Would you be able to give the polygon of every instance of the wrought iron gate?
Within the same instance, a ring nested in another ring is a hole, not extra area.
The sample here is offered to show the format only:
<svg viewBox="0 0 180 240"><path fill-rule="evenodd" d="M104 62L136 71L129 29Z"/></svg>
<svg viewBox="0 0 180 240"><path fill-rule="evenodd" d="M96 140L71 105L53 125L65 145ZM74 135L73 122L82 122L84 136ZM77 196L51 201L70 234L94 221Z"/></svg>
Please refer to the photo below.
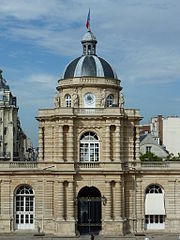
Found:
<svg viewBox="0 0 180 240"><path fill-rule="evenodd" d="M77 226L80 233L81 234L89 234L94 233L98 234L101 229L101 197L81 197L79 198L78 199L78 224Z"/></svg>

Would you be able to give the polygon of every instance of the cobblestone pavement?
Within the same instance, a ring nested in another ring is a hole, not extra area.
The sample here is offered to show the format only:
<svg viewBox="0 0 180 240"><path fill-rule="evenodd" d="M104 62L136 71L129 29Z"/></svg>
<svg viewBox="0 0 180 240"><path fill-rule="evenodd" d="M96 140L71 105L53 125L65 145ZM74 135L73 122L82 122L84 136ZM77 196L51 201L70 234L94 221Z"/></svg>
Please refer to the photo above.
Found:
<svg viewBox="0 0 180 240"><path fill-rule="evenodd" d="M11 233L9 234L0 234L0 240L89 240L91 239L90 236L72 237L71 238L67 237L59 237L50 235L48 236L49 235L42 236L44 235L39 235L30 233L22 234L24 233L18 234L20 233ZM180 238L180 234L160 234L162 235L155 234L157 235L153 234L151 235L141 236L137 236L127 235L123 237L111 237L95 236L95 239L93 240L179 240Z"/></svg>

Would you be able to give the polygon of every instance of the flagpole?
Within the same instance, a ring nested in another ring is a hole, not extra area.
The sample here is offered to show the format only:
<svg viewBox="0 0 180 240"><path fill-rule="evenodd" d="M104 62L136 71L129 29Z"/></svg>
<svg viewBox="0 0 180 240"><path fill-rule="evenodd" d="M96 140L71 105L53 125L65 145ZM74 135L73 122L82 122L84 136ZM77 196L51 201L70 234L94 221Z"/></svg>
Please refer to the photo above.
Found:
<svg viewBox="0 0 180 240"><path fill-rule="evenodd" d="M90 7L89 9L86 23L86 27L88 31L92 31L90 29Z"/></svg>

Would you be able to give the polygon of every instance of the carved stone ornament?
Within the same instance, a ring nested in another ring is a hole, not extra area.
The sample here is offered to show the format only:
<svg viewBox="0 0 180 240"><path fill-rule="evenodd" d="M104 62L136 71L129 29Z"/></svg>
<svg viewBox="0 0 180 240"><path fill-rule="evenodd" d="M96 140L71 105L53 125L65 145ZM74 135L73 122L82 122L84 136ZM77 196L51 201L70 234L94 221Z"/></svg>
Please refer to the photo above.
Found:
<svg viewBox="0 0 180 240"><path fill-rule="evenodd" d="M106 93L104 88L101 93L101 96L100 105L104 107L105 105Z"/></svg>
<svg viewBox="0 0 180 240"><path fill-rule="evenodd" d="M54 104L55 108L59 108L60 106L60 97L58 93L57 92L55 93Z"/></svg>
<svg viewBox="0 0 180 240"><path fill-rule="evenodd" d="M79 96L77 90L76 88L72 96L72 100L73 106L74 108L78 108L79 106Z"/></svg>
<svg viewBox="0 0 180 240"><path fill-rule="evenodd" d="M119 104L120 108L124 108L124 102L125 104L124 97L124 96L122 92L120 92L119 100Z"/></svg>

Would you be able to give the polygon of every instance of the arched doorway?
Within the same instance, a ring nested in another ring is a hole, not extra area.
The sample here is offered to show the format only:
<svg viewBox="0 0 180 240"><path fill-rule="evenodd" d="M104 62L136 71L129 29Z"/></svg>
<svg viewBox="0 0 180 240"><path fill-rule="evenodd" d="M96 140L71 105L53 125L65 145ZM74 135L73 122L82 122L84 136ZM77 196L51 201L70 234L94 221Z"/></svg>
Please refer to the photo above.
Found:
<svg viewBox="0 0 180 240"><path fill-rule="evenodd" d="M34 229L34 194L33 190L30 186L26 185L21 185L16 189L14 198L15 212L14 210L15 218L15 229Z"/></svg>
<svg viewBox="0 0 180 240"><path fill-rule="evenodd" d="M84 187L79 191L78 198L78 221L77 228L81 235L82 234L89 234L93 233L98 234L101 229L101 214L102 216L101 209L101 194L99 190L97 188L93 187Z"/></svg>

